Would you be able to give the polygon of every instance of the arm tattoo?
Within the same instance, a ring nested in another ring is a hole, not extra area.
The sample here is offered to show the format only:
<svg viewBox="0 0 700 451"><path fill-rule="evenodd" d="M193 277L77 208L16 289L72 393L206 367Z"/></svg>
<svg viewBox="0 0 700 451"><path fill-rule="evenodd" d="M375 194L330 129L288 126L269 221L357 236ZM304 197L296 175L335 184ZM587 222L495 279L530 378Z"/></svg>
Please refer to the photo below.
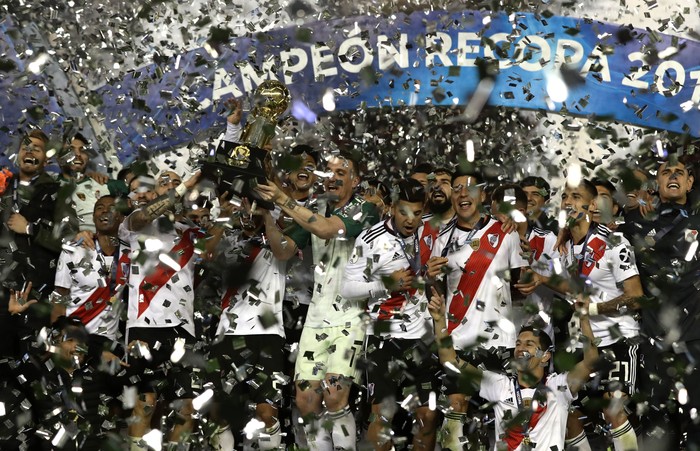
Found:
<svg viewBox="0 0 700 451"><path fill-rule="evenodd" d="M284 202L283 206L291 210L294 210L297 206L297 204L295 200L290 197L289 196L285 202Z"/></svg>
<svg viewBox="0 0 700 451"><path fill-rule="evenodd" d="M598 314L613 314L617 313L626 314L633 314L633 310L639 309L639 302L640 298L623 294L620 296L609 301L598 304Z"/></svg>
<svg viewBox="0 0 700 451"><path fill-rule="evenodd" d="M175 203L174 197L168 194L165 194L148 203L144 208L146 216L151 220L152 220L160 216L174 207Z"/></svg>

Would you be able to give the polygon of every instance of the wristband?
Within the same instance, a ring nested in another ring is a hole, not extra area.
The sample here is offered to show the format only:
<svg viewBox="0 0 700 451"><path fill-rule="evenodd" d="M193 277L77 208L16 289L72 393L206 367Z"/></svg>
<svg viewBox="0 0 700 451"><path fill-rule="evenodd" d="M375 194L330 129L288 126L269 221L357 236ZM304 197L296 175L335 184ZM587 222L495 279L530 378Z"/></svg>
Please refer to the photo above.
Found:
<svg viewBox="0 0 700 451"><path fill-rule="evenodd" d="M25 230L26 235L30 235L30 237L33 233L33 227L31 223L28 223Z"/></svg>
<svg viewBox="0 0 700 451"><path fill-rule="evenodd" d="M599 314L598 309L598 305L595 303L590 303L588 309L588 315L591 316L595 316Z"/></svg>
<svg viewBox="0 0 700 451"><path fill-rule="evenodd" d="M175 193L177 197L181 198L187 191L187 186L183 183L182 183L175 188Z"/></svg>

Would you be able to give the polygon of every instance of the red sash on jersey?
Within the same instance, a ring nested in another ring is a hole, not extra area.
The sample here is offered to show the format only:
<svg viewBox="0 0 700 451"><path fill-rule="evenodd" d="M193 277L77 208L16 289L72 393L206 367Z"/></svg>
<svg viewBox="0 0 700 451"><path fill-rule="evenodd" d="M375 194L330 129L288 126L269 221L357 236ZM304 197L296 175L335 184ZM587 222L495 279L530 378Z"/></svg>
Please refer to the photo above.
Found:
<svg viewBox="0 0 700 451"><path fill-rule="evenodd" d="M222 299L222 311L229 307L231 300L237 293L239 287L228 287ZM251 265L254 263L258 255L262 249L260 246L255 245L250 249L250 253L245 257L244 262Z"/></svg>
<svg viewBox="0 0 700 451"><path fill-rule="evenodd" d="M544 251L545 241L545 237L535 234L533 234L532 238L529 239L529 244L532 251L532 261L537 261L543 255Z"/></svg>
<svg viewBox="0 0 700 451"><path fill-rule="evenodd" d="M149 275L144 278L139 286L139 294L143 296L143 299L138 299L138 313L137 317L140 317L148 308L153 298L157 293L172 277L177 271L171 267L161 262L159 262L155 268ZM182 268L186 266L193 254L195 249L194 244L193 237L200 237L199 229L193 228L185 230L179 241L168 253L177 257L177 264Z"/></svg>
<svg viewBox="0 0 700 451"><path fill-rule="evenodd" d="M109 285L104 287L98 287L79 308L72 312L70 316L78 318L85 325L86 325L98 316L110 303L110 289ZM86 308L90 305L90 309Z"/></svg>
<svg viewBox="0 0 700 451"><path fill-rule="evenodd" d="M402 292L392 292L390 298L380 304L377 320L391 320L395 313L400 311L408 298L414 296L418 290L418 287L413 287L405 294ZM432 250L432 246L436 239L439 233L439 228L434 228L430 225L430 221L425 221L422 233L419 239L420 267L422 268L430 258ZM426 237L430 237L428 241L426 243Z"/></svg>
<svg viewBox="0 0 700 451"><path fill-rule="evenodd" d="M589 276L596 263L604 256L606 248L606 242L597 236L584 245L588 248L583 250L583 260L580 264L581 275L585 276Z"/></svg>
<svg viewBox="0 0 700 451"><path fill-rule="evenodd" d="M513 451L518 448L524 439L524 429L522 425L509 427L505 432L504 440L507 444L509 451ZM528 426L528 431L532 431L546 411L547 409L547 405L540 405L531 415Z"/></svg>
<svg viewBox="0 0 700 451"><path fill-rule="evenodd" d="M111 302L112 295L116 295L119 285L124 285L128 276L124 274L123 264L128 268L130 259L129 253L120 251L120 255L117 264L115 293L111 293L110 278L104 279L106 285L104 287L98 286L95 290L82 305L69 315L78 318L85 326L93 320L103 311L104 311ZM92 306L88 311L87 306Z"/></svg>
<svg viewBox="0 0 700 451"><path fill-rule="evenodd" d="M453 297L449 307L448 324L448 332L452 332L461 322L465 315L493 259L504 240L506 233L501 230L502 225L501 222L495 222L491 227L484 232L479 240L479 248L471 254L464 269L458 285L457 290ZM497 235L498 239L494 246L489 241L489 236ZM465 243L466 247L471 243Z"/></svg>

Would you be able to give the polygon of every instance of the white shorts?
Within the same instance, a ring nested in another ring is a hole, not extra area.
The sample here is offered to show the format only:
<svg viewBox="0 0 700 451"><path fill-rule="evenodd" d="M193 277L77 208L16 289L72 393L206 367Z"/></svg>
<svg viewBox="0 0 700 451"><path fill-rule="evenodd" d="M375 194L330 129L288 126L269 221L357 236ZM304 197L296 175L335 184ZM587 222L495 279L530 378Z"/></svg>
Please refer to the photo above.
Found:
<svg viewBox="0 0 700 451"><path fill-rule="evenodd" d="M327 373L337 374L359 380L361 374L356 369L357 359L360 357L365 336L365 330L362 323L358 321L350 327L340 326L317 328L304 327L299 344L299 350L296 361L295 370L295 380L301 381L305 380L314 381L324 380Z"/></svg>

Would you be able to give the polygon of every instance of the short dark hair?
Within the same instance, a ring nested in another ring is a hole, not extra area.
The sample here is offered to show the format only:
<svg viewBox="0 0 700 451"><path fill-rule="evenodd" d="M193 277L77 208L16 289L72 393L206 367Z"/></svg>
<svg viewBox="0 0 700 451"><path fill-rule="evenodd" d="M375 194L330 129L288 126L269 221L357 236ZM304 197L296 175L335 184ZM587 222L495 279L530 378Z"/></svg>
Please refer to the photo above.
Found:
<svg viewBox="0 0 700 451"><path fill-rule="evenodd" d="M24 141L30 138L33 138L41 140L45 146L49 144L49 138L46 133L39 129L32 129L24 135L23 139L20 143L20 148L24 143Z"/></svg>
<svg viewBox="0 0 700 451"><path fill-rule="evenodd" d="M485 181L482 175L479 171L473 170L466 170L458 167L452 175L452 181L460 177L471 177L476 179L478 184L481 184Z"/></svg>
<svg viewBox="0 0 700 451"><path fill-rule="evenodd" d="M503 202L506 194L508 190L512 190L515 197L515 208L527 208L527 195L523 189L519 185L513 184L504 184L495 188L491 195L491 200L499 204Z"/></svg>
<svg viewBox="0 0 700 451"><path fill-rule="evenodd" d="M613 183L608 180L600 178L595 178L590 181L597 187L598 186L602 186L604 187L614 195L617 191L617 190Z"/></svg>
<svg viewBox="0 0 700 451"><path fill-rule="evenodd" d="M528 176L521 181L519 185L523 188L533 186L543 191L545 200L549 200L551 196L551 189L549 184L546 180L541 177L535 176Z"/></svg>
<svg viewBox="0 0 700 451"><path fill-rule="evenodd" d="M437 175L441 174L445 174L449 175L451 179L453 178L454 170L451 169L445 166L441 166L439 167L435 167L432 172L433 174Z"/></svg>
<svg viewBox="0 0 700 451"><path fill-rule="evenodd" d="M87 342L89 335L85 326L79 318L62 315L57 318L51 325L50 330L50 338L53 344L57 344L57 340L62 334L72 330L74 336L81 339L82 342Z"/></svg>
<svg viewBox="0 0 700 451"><path fill-rule="evenodd" d="M410 173L411 174L422 173L429 174L434 172L433 166L429 163L419 163L414 166Z"/></svg>
<svg viewBox="0 0 700 451"><path fill-rule="evenodd" d="M89 146L90 142L89 141L82 133L78 132L71 137L71 140L74 139L78 140L82 142L83 142L84 146Z"/></svg>
<svg viewBox="0 0 700 451"><path fill-rule="evenodd" d="M126 175L131 172L132 172L132 170L131 166L127 166L125 167L124 167L118 171L116 179L119 180L126 180Z"/></svg>
<svg viewBox="0 0 700 451"><path fill-rule="evenodd" d="M677 149L675 152L669 152L664 158L660 158L659 161L658 167L665 163L671 163L676 161L684 165L689 175L694 177L695 167L697 163L698 158L698 154L689 155L691 154L680 153Z"/></svg>
<svg viewBox="0 0 700 451"><path fill-rule="evenodd" d="M521 328L518 334L519 335L525 332L530 332L539 339L540 343L540 348L544 351L553 351L553 343L551 337L543 330L530 325L526 325Z"/></svg>
<svg viewBox="0 0 700 451"><path fill-rule="evenodd" d="M422 184L418 181L412 178L408 178L399 181L395 186L395 189L397 193L397 201L416 202L424 203L426 197L426 193Z"/></svg>
<svg viewBox="0 0 700 451"><path fill-rule="evenodd" d="M313 158L314 161L317 165L319 162L319 153L313 149L310 145L304 144L300 144L295 146L294 146L289 149L289 154L295 156L301 156L305 154Z"/></svg>
<svg viewBox="0 0 700 451"><path fill-rule="evenodd" d="M365 180L360 184L361 188L370 187L374 187L377 191L380 197L381 197L385 204L389 205L391 202L391 192L387 184L377 178L373 178L371 179Z"/></svg>
<svg viewBox="0 0 700 451"><path fill-rule="evenodd" d="M591 196L594 200L598 195L598 194L596 186L594 183L587 179L582 179L579 185L584 187L585 191L587 191Z"/></svg>
<svg viewBox="0 0 700 451"><path fill-rule="evenodd" d="M333 155L338 158L343 159L352 163L353 164L353 168L355 175L359 177L361 173L360 162L360 158L352 152L348 151L342 151L337 155Z"/></svg>

